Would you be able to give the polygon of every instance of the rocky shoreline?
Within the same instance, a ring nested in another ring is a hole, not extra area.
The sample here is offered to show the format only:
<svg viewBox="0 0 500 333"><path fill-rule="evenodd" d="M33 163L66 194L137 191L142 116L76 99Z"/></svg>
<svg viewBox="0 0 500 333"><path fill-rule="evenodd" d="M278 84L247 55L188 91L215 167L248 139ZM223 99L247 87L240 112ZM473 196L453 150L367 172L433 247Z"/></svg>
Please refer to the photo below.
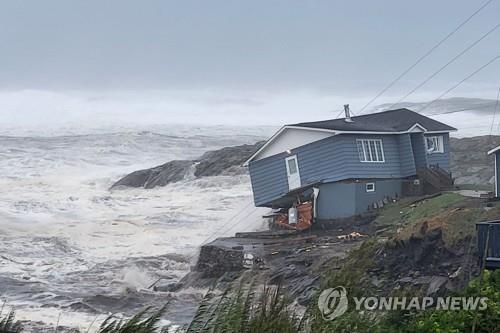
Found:
<svg viewBox="0 0 500 333"><path fill-rule="evenodd" d="M224 148L204 153L201 157L195 160L177 160L166 162L165 164L151 168L137 171L130 173L113 184L110 189L117 189L125 187L142 187L146 189L150 189L158 186L162 186L187 179L221 175L236 175L246 173L246 169L242 165L250 155L262 146L264 142L260 141L252 145L242 145Z"/></svg>
<svg viewBox="0 0 500 333"><path fill-rule="evenodd" d="M267 285L281 285L293 307L295 313L302 314L315 308L314 300L317 294L330 283L340 283L347 288L359 290L376 295L385 296L401 293L433 297L449 295L463 289L479 272L475 239L475 221L469 220L471 214L480 219L498 218L500 206L478 198L468 198L452 192L435 197L412 198L388 205L370 222L360 220L347 225L317 225L310 231L299 233L279 233L267 232L238 234L233 237L218 239L203 246L196 266L177 286L177 291L196 286L205 281L205 286L209 285L213 297L204 300L203 308L221 301L216 295L223 295L230 290L238 290L243 284L248 288ZM251 265L244 266L246 254L251 254ZM344 235L359 235L350 238Z"/></svg>

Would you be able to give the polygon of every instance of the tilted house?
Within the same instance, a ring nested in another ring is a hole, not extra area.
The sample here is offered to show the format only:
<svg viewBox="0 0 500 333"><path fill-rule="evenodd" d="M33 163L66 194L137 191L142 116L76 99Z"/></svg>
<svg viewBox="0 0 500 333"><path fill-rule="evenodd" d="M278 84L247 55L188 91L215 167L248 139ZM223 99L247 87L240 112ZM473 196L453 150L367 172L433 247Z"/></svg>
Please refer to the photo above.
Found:
<svg viewBox="0 0 500 333"><path fill-rule="evenodd" d="M261 207L285 208L290 207L300 194L315 187L316 200L315 207L316 219L331 219L348 217L360 214L391 198L402 196L406 185L420 185L422 181L439 191L442 184L452 184L450 169L449 132L457 129L407 109L400 109L353 117L351 118L346 108L346 118L294 124L284 126L276 133L245 163L249 168L255 205Z"/></svg>

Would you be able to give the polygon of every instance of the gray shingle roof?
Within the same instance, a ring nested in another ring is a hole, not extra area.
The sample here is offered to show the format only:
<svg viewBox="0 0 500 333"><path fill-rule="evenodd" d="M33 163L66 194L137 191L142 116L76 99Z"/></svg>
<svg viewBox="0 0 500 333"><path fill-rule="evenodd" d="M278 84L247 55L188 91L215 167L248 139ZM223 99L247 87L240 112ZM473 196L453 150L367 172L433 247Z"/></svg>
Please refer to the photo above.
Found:
<svg viewBox="0 0 500 333"><path fill-rule="evenodd" d="M424 127L428 131L454 131L457 129L410 110L403 108L401 109L391 110L370 114L352 117L353 122L346 122L344 118L321 121L307 122L289 125L292 126L332 130L345 131L361 131L384 132L399 132L406 131L417 123Z"/></svg>

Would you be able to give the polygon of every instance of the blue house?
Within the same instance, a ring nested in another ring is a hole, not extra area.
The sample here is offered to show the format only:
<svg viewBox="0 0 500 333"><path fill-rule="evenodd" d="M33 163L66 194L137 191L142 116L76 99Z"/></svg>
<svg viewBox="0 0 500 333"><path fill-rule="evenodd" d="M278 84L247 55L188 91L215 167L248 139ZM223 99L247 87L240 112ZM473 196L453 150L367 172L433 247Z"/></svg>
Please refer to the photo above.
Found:
<svg viewBox="0 0 500 333"><path fill-rule="evenodd" d="M348 105L345 105L345 118L285 125L244 163L249 168L255 205L259 207L286 208L305 197L314 197L314 214L317 219L331 219L351 217L381 206L389 199L423 191L436 192L453 184L450 171L449 133L457 129L407 109L400 109L353 117L350 116Z"/></svg>

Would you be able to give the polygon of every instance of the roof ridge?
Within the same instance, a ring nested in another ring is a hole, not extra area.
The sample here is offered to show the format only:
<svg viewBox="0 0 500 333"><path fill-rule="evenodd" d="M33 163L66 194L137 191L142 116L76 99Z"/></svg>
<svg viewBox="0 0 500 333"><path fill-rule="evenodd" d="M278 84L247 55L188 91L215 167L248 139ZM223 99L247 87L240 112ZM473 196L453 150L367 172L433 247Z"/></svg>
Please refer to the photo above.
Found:
<svg viewBox="0 0 500 333"><path fill-rule="evenodd" d="M385 110L383 111L366 114L355 116L350 117L353 118L357 118L370 116L379 115L385 113L399 111L407 111L421 115L421 114L415 111L411 110L407 108L401 108L397 109ZM338 118L319 120L313 121L301 122L293 124L289 124L288 126L296 126L302 124L306 124L322 122L334 121L339 120L343 120L347 118L345 117L341 117L343 118Z"/></svg>

